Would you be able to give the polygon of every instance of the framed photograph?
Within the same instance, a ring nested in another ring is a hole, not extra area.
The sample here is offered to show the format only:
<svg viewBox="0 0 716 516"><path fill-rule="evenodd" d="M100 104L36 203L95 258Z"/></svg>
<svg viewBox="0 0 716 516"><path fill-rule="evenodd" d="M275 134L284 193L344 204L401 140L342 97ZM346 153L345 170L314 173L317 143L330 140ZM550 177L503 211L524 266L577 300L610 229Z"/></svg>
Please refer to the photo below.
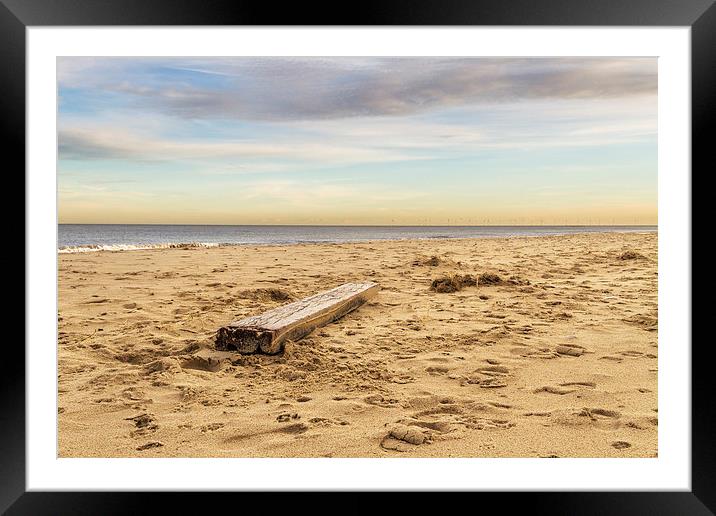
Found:
<svg viewBox="0 0 716 516"><path fill-rule="evenodd" d="M350 15L310 8L271 9L252 3L154 2L141 4L4 0L1 11L6 139L26 173L26 348L5 365L1 508L11 514L140 511L164 492L307 491L493 491L510 508L526 502L551 514L711 514L715 506L709 364L691 338L691 168L703 164L713 109L716 10L710 1L660 2L511 2L383 3ZM206 502L194 498L181 509L198 511Z"/></svg>

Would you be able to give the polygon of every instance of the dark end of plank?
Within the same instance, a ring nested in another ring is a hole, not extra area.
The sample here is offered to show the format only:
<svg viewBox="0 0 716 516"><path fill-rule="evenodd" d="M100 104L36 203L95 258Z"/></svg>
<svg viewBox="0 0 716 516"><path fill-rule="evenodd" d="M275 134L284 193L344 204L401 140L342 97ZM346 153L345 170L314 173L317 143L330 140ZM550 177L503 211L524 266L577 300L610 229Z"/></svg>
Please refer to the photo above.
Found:
<svg viewBox="0 0 716 516"><path fill-rule="evenodd" d="M217 350L226 351L237 351L242 354L252 354L258 352L262 345L265 347L269 346L273 340L272 332L244 327L237 327L227 326L219 329L217 333L215 344Z"/></svg>

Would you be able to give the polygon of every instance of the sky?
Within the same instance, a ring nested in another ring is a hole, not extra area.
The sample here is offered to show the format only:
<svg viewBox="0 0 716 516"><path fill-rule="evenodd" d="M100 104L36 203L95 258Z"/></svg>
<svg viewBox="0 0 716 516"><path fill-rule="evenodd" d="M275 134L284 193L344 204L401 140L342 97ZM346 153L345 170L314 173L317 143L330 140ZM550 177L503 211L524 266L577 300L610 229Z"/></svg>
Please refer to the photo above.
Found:
<svg viewBox="0 0 716 516"><path fill-rule="evenodd" d="M58 57L58 195L60 223L453 225L516 224L657 224L657 62L655 58L266 58L186 57L154 58Z"/></svg>

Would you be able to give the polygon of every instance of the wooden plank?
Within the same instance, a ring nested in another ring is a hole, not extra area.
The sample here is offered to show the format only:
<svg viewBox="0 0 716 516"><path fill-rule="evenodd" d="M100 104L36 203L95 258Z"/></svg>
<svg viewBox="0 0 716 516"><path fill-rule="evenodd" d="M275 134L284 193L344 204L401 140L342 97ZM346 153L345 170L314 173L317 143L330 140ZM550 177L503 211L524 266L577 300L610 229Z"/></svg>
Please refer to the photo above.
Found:
<svg viewBox="0 0 716 516"><path fill-rule="evenodd" d="M233 322L218 330L215 343L218 350L235 350L245 354L255 353L259 351L270 354L275 354L281 351L286 340L299 340L315 329L338 319L360 306L366 301L376 295L380 288L377 283L367 282L365 283L348 283L335 288L268 311L261 314Z"/></svg>

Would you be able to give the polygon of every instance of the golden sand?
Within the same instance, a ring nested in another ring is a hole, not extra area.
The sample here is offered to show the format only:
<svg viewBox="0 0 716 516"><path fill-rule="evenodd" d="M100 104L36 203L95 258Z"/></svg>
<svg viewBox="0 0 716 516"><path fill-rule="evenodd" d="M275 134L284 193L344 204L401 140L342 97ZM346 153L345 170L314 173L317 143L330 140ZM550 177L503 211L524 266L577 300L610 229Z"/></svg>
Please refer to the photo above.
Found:
<svg viewBox="0 0 716 516"><path fill-rule="evenodd" d="M651 457L657 454L657 233L631 234L611 233L548 237L229 247L65 254L59 256L59 455L63 457ZM286 347L284 354L244 356L213 351L213 336L221 325L349 281L377 281L383 289L373 300L347 316ZM477 276L494 272L501 280L487 285L488 278L454 292L430 291L432 281L443 276Z"/></svg>

